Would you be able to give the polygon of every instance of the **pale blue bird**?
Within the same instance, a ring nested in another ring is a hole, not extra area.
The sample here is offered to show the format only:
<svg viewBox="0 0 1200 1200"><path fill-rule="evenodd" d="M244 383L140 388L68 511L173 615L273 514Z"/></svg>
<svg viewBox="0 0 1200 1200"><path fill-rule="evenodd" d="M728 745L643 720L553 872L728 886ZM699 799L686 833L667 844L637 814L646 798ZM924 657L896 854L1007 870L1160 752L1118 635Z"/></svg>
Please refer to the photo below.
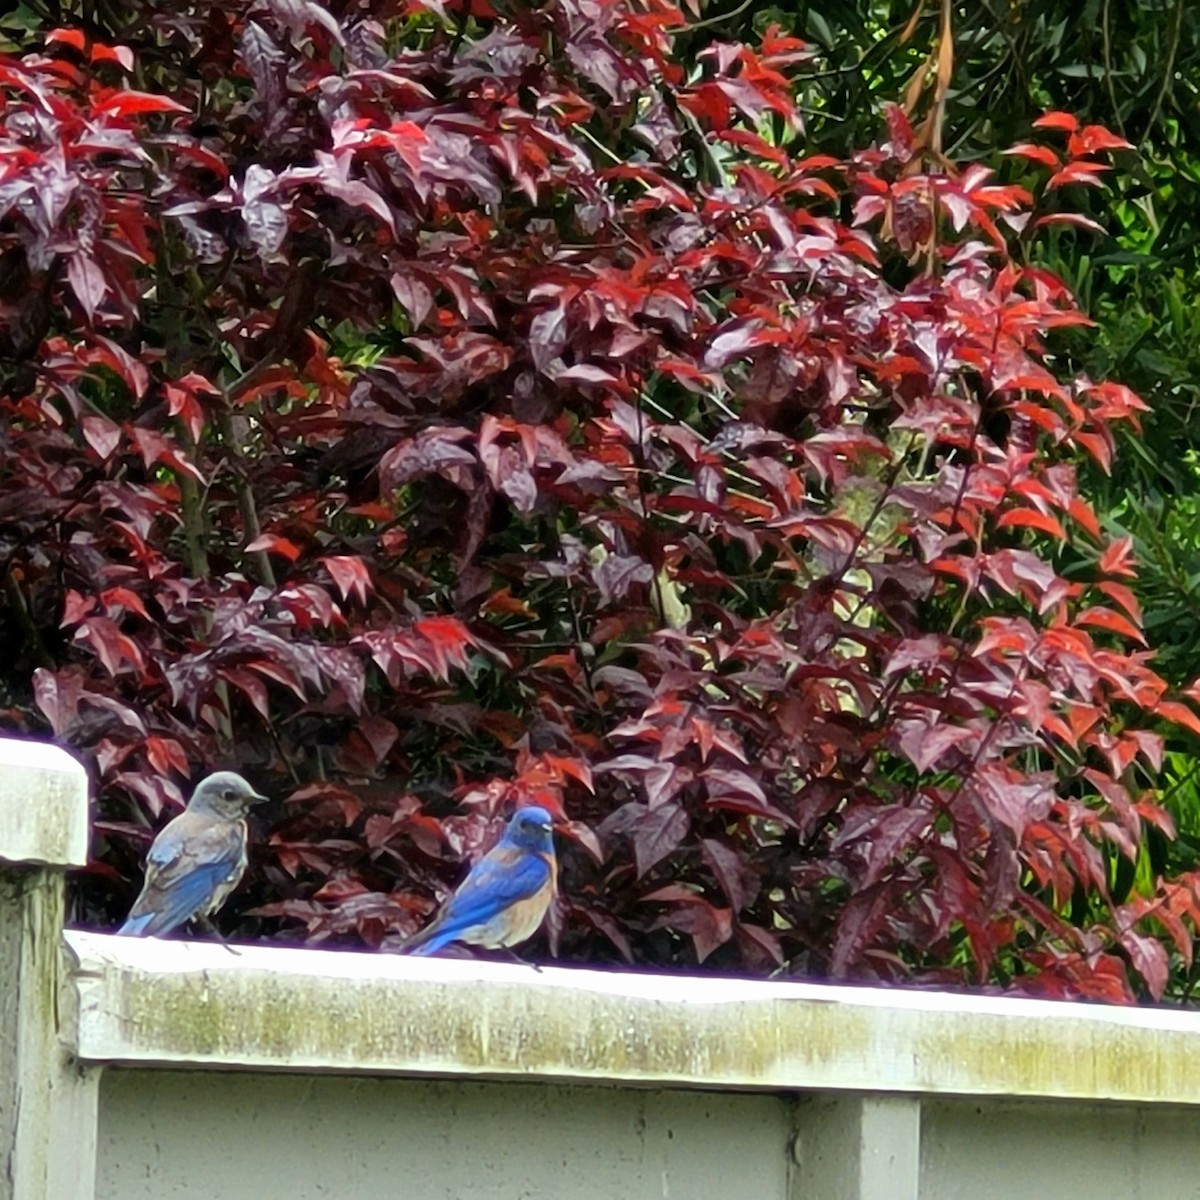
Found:
<svg viewBox="0 0 1200 1200"><path fill-rule="evenodd" d="M474 866L434 920L405 944L404 949L416 955L431 955L456 940L490 949L510 948L532 937L544 920L555 893L557 866L552 834L552 817L546 809L534 805L517 810L510 820L504 834L495 847Z"/></svg>
<svg viewBox="0 0 1200 1200"><path fill-rule="evenodd" d="M118 935L151 936L163 935L191 920L201 919L216 911L240 881L248 863L246 813L251 805L266 800L243 777L233 772L218 772L203 779L196 787L185 811L169 822L156 837L147 855L144 885Z"/></svg>

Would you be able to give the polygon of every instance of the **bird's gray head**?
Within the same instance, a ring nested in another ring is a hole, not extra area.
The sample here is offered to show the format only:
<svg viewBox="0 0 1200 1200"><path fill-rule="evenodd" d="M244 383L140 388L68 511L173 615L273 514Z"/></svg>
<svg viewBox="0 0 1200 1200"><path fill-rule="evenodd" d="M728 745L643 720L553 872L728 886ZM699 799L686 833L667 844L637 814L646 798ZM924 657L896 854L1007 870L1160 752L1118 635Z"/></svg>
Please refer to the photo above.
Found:
<svg viewBox="0 0 1200 1200"><path fill-rule="evenodd" d="M223 771L212 774L202 779L195 789L188 807L191 811L205 811L226 819L237 819L244 816L251 805L266 800L242 776L234 772Z"/></svg>
<svg viewBox="0 0 1200 1200"><path fill-rule="evenodd" d="M510 819L503 840L512 846L531 851L553 853L553 839L552 834L553 824L551 815L546 809L539 806L530 806L519 809Z"/></svg>

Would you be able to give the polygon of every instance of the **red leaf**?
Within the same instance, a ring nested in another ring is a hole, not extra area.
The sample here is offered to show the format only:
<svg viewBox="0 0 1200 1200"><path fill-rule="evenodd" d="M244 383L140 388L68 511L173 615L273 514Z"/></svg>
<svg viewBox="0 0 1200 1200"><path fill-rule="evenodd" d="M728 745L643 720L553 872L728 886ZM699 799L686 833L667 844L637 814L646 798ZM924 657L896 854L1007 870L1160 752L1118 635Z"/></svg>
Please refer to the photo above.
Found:
<svg viewBox="0 0 1200 1200"><path fill-rule="evenodd" d="M586 924L590 925L607 938L619 952L624 960L630 963L634 961L633 953L629 940L621 926L608 914L598 910L576 906L572 909L573 914Z"/></svg>
<svg viewBox="0 0 1200 1200"><path fill-rule="evenodd" d="M127 46L122 45L110 46L97 43L91 47L89 57L92 62L113 62L118 64L126 71L132 73L136 65L132 50Z"/></svg>
<svg viewBox="0 0 1200 1200"><path fill-rule="evenodd" d="M1131 730L1128 735L1137 743L1139 752L1154 772L1161 770L1164 750L1164 741L1161 735L1148 730ZM1175 833L1171 832L1169 836L1174 839Z"/></svg>
<svg viewBox="0 0 1200 1200"><path fill-rule="evenodd" d="M1104 551L1099 560L1099 570L1105 574L1136 578L1137 572L1133 564L1133 544L1132 537L1126 536L1112 542Z"/></svg>
<svg viewBox="0 0 1200 1200"><path fill-rule="evenodd" d="M140 399L145 393L149 385L149 373L145 365L117 343L93 330L91 337L93 342L88 353L88 360L106 366L119 376L136 398Z"/></svg>
<svg viewBox="0 0 1200 1200"><path fill-rule="evenodd" d="M249 669L277 682L290 690L301 700L306 699L303 685L292 670L281 664L263 660L257 660L247 664ZM231 672L222 672L229 676L231 680L241 686ZM252 701L255 697L248 691Z"/></svg>
<svg viewBox="0 0 1200 1200"><path fill-rule="evenodd" d="M84 51L86 42L86 34L79 29L55 28L45 34L44 40L47 45L59 43L67 45L80 52Z"/></svg>
<svg viewBox="0 0 1200 1200"><path fill-rule="evenodd" d="M1099 174L1112 169L1110 165L1084 160L1069 163L1051 176L1046 185L1048 189L1074 184L1093 186L1104 186Z"/></svg>
<svg viewBox="0 0 1200 1200"><path fill-rule="evenodd" d="M597 587L601 605L608 605L625 598L636 584L649 584L653 578L653 570L649 563L637 557L613 554L607 554L593 569L593 578Z"/></svg>
<svg viewBox="0 0 1200 1200"><path fill-rule="evenodd" d="M192 110L180 103L164 96L136 91L120 91L108 95L94 110L99 114L108 114L120 117L156 112L188 113Z"/></svg>
<svg viewBox="0 0 1200 1200"><path fill-rule="evenodd" d="M1125 617L1111 609L1101 606L1094 606L1080 612L1075 618L1075 624L1101 628L1135 640L1144 645L1146 641L1140 629Z"/></svg>
<svg viewBox="0 0 1200 1200"><path fill-rule="evenodd" d="M920 773L924 773L937 764L950 750L965 746L969 747L979 744L979 730L942 723L928 723L924 721L905 722L900 728L899 747Z"/></svg>
<svg viewBox="0 0 1200 1200"><path fill-rule="evenodd" d="M1012 830L1019 840L1032 822L1042 820L1048 814L1055 795L1050 782L1045 776L1025 777L1006 765L994 762L981 764L964 781L964 787L996 821Z"/></svg>
<svg viewBox="0 0 1200 1200"><path fill-rule="evenodd" d="M1106 474L1111 472L1113 449L1111 434L1105 429L1104 433L1095 433L1084 431L1076 431L1072 436L1073 441L1084 448L1092 457Z"/></svg>
<svg viewBox="0 0 1200 1200"><path fill-rule="evenodd" d="M187 756L179 742L174 739L155 736L150 736L145 743L145 751L151 766L163 776L173 770L186 779L190 776L190 768Z"/></svg>
<svg viewBox="0 0 1200 1200"><path fill-rule="evenodd" d="M1069 213L1054 213L1037 218L1033 223L1036 228L1059 224L1073 225L1103 235L1107 234L1105 227L1098 222L1081 214Z"/></svg>
<svg viewBox="0 0 1200 1200"><path fill-rule="evenodd" d="M202 377L192 374L177 384L167 383L164 387L164 392L168 402L168 410L171 415L181 417L193 441L199 441L202 436L205 418L205 411L196 394L196 389L187 382L194 379L206 384ZM206 390L216 391L209 385Z"/></svg>
<svg viewBox="0 0 1200 1200"><path fill-rule="evenodd" d="M140 596L125 587L115 587L104 590L100 596L100 601L113 617L119 616L123 612L131 612L149 621L151 618Z"/></svg>
<svg viewBox="0 0 1200 1200"><path fill-rule="evenodd" d="M126 428L131 440L147 466L160 462L179 472L188 474L203 484L205 481L196 466L181 452L173 439L169 436L141 426L131 426Z"/></svg>
<svg viewBox="0 0 1200 1200"><path fill-rule="evenodd" d="M738 769L709 766L702 774L711 798L715 800L731 794L749 797L764 806L768 803L766 795L761 786L751 775Z"/></svg>
<svg viewBox="0 0 1200 1200"><path fill-rule="evenodd" d="M1143 978L1152 997L1156 1001L1161 999L1169 978L1169 959L1165 947L1158 941L1130 930L1121 930L1118 935L1119 944L1127 952L1134 967Z"/></svg>
<svg viewBox="0 0 1200 1200"><path fill-rule="evenodd" d="M121 671L123 664L127 662L140 674L145 670L144 658L136 643L121 631L112 619L102 616L91 616L83 621L74 635L75 640L89 644L110 676L115 676Z"/></svg>
<svg viewBox="0 0 1200 1200"><path fill-rule="evenodd" d="M996 522L997 529L1017 526L1032 528L1052 535L1064 543L1067 539L1066 531L1058 520L1052 515L1028 508L1006 510Z"/></svg>
<svg viewBox="0 0 1200 1200"><path fill-rule="evenodd" d="M1086 532L1092 537L1098 540L1102 537L1100 525L1094 511L1090 505L1079 497L1075 497L1071 500L1068 511L1072 518L1083 527Z"/></svg>
<svg viewBox="0 0 1200 1200"><path fill-rule="evenodd" d="M60 628L66 628L79 623L90 613L96 610L97 604L95 597L83 595L71 588L66 594Z"/></svg>
<svg viewBox="0 0 1200 1200"><path fill-rule="evenodd" d="M835 851L851 843L860 848L864 859L864 872L859 886L868 887L881 880L896 860L910 850L924 835L933 821L933 813L923 805L905 806L897 805L879 809L859 810L850 814L830 847Z"/></svg>
<svg viewBox="0 0 1200 1200"><path fill-rule="evenodd" d="M561 304L538 313L532 320L529 333L531 354L535 365L541 372L552 373L553 364L560 359L568 340L565 308Z"/></svg>
<svg viewBox="0 0 1200 1200"><path fill-rule="evenodd" d="M555 828L584 848L597 865L604 863L604 855L599 839L593 830L581 821L567 820L556 823Z"/></svg>
<svg viewBox="0 0 1200 1200"><path fill-rule="evenodd" d="M1079 125L1077 118L1068 113L1060 111L1053 111L1045 114L1033 122L1034 128L1049 128L1073 132L1078 129Z"/></svg>
<svg viewBox="0 0 1200 1200"><path fill-rule="evenodd" d="M1054 151L1047 147L1031 143L1021 143L1001 152L1003 154L1023 157L1049 167L1056 168L1060 165L1060 158Z"/></svg>
<svg viewBox="0 0 1200 1200"><path fill-rule="evenodd" d="M267 552L279 555L293 562L299 558L302 552L301 548L287 538L269 533L262 534L246 545L245 549L246 553Z"/></svg>
<svg viewBox="0 0 1200 1200"><path fill-rule="evenodd" d="M1192 933L1180 918L1172 911L1169 905L1159 903L1149 914L1166 931L1172 942L1175 950L1183 960L1186 967L1191 967L1194 955L1194 941ZM1176 836L1172 825L1167 836L1172 838Z"/></svg>
<svg viewBox="0 0 1200 1200"><path fill-rule="evenodd" d="M448 679L451 668L464 669L469 661L469 648L478 644L473 636L461 621L454 617L436 616L421 619L414 624L413 632L424 641L431 670L440 678Z"/></svg>
<svg viewBox="0 0 1200 1200"><path fill-rule="evenodd" d="M1068 152L1074 158L1104 150L1135 149L1130 142L1112 133L1103 126L1094 124L1085 126L1068 140Z"/></svg>
<svg viewBox="0 0 1200 1200"><path fill-rule="evenodd" d="M362 557L344 555L322 557L318 561L325 566L344 600L348 599L352 593L356 595L362 604L366 605L371 587L370 571Z"/></svg>
<svg viewBox="0 0 1200 1200"><path fill-rule="evenodd" d="M1185 705L1179 702L1162 700L1158 702L1153 711L1164 719L1186 728L1200 737L1200 718L1190 709Z"/></svg>
<svg viewBox="0 0 1200 1200"><path fill-rule="evenodd" d="M85 440L102 460L110 459L120 445L121 435L120 427L104 416L89 414L82 417L81 424Z"/></svg>
<svg viewBox="0 0 1200 1200"><path fill-rule="evenodd" d="M621 392L628 391L627 385L611 372L592 364L579 364L557 372L554 378L559 382L567 382L608 387Z"/></svg>

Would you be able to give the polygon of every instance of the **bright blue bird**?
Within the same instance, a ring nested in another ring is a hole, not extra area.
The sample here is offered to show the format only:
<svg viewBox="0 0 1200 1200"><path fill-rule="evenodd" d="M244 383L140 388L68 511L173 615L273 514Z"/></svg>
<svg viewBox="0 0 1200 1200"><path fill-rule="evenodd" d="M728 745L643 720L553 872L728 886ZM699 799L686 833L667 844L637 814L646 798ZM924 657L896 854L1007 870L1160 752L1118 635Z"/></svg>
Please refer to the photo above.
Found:
<svg viewBox="0 0 1200 1200"><path fill-rule="evenodd" d="M536 805L519 809L509 821L503 836L494 848L474 866L434 920L405 944L404 949L418 955L431 955L456 940L490 949L509 948L529 939L542 924L554 896L557 870L550 812Z"/></svg>
<svg viewBox="0 0 1200 1200"><path fill-rule="evenodd" d="M247 865L247 827L245 817L250 806L266 799L236 772L218 772L203 779L196 787L185 811L168 823L156 837L147 855L144 885L118 935L153 936L165 934L188 921L203 918L216 911L240 881Z"/></svg>

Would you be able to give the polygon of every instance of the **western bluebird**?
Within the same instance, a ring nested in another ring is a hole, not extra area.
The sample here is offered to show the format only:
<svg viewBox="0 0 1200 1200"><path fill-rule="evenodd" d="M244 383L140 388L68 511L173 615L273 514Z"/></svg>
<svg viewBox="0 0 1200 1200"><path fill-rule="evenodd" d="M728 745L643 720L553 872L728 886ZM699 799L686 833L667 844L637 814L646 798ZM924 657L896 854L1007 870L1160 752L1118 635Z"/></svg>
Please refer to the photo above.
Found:
<svg viewBox="0 0 1200 1200"><path fill-rule="evenodd" d="M196 787L185 811L169 822L156 837L148 853L143 888L118 934L130 936L153 936L167 933L190 920L204 917L216 911L239 882L247 866L247 828L245 817L250 805L264 800L243 777L233 772L218 772L203 779Z"/></svg>
<svg viewBox="0 0 1200 1200"><path fill-rule="evenodd" d="M403 947L418 955L431 955L452 942L459 941L491 949L512 947L533 936L545 917L555 892L557 866L552 834L552 818L546 809L530 805L515 812L498 844L474 866L434 920Z"/></svg>

